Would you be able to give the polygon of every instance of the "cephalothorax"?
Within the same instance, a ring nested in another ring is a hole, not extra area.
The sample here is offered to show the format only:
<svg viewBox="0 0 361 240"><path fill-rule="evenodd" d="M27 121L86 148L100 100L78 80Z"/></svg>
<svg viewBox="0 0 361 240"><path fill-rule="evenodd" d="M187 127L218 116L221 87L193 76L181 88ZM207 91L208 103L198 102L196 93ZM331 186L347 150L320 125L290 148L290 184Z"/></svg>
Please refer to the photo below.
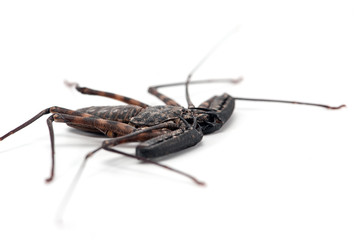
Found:
<svg viewBox="0 0 361 240"><path fill-rule="evenodd" d="M199 185L205 184L191 175L169 167L158 162L154 159L177 152L195 145L201 141L204 134L210 134L220 129L232 115L236 100L259 101L291 103L316 106L331 109L338 109L345 106L332 107L327 105L290 101L262 99L236 98L225 93L219 96L214 96L195 107L190 99L188 89L189 84L220 82L238 83L241 79L218 79L191 81L192 75L205 60L215 48L214 47L189 74L186 82L174 83L150 87L147 91L167 104L163 106L150 106L137 100L117 94L81 87L77 84L66 82L68 86L75 87L77 91L84 94L101 96L111 98L129 104L118 106L102 106L82 108L75 111L55 106L45 109L26 122L1 137L0 141L27 126L44 115L51 114L47 121L51 141L52 163L50 176L45 180L49 182L54 178L55 162L55 154L53 122L61 122L80 130L95 133L101 133L111 138L104 141L100 147L86 155L85 161L96 152L102 149L135 158L143 162L151 163L178 173L190 178ZM185 84L188 107L186 108L159 92L158 88L176 86ZM125 153L113 147L128 142L142 142L135 148L135 154Z"/></svg>

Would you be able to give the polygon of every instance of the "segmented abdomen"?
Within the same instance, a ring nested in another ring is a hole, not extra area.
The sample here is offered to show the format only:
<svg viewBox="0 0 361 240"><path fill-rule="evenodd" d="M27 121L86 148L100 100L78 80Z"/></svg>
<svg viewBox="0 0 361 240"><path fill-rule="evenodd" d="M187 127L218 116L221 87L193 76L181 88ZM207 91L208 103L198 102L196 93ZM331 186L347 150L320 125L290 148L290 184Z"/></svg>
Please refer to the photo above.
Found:
<svg viewBox="0 0 361 240"><path fill-rule="evenodd" d="M104 119L116 121L125 123L129 123L130 119L138 114L143 108L137 106L131 105L126 105L122 106L96 106L84 108L77 110L78 111L83 113L87 113Z"/></svg>

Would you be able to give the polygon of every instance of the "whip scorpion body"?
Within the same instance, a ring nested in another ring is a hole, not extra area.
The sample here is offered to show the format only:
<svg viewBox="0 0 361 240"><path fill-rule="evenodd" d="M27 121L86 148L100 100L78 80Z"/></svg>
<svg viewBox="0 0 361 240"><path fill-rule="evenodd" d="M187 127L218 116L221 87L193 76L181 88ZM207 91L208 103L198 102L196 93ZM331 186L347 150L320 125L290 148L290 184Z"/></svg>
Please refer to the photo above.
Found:
<svg viewBox="0 0 361 240"><path fill-rule="evenodd" d="M50 137L52 162L50 176L46 179L47 183L53 180L55 168L55 150L53 126L53 122L65 123L69 126L83 131L104 134L111 139L103 141L100 147L86 155L83 168L87 159L101 149L135 158L142 162L151 163L183 175L189 178L199 185L204 185L204 182L198 180L194 177L184 172L180 171L158 162L157 158L194 146L202 140L203 135L212 133L220 129L232 115L236 100L259 101L289 103L317 106L332 109L338 109L345 106L332 107L327 105L301 102L277 100L233 97L226 93L218 96L214 96L195 107L190 99L188 89L189 84L220 82L228 82L237 83L241 79L218 79L191 81L192 76L195 71L205 60L215 48L213 48L188 76L185 82L167 84L150 87L148 91L166 104L162 106L150 106L137 100L117 94L81 87L77 84L66 82L67 85L73 87L82 94L96 95L118 100L127 104L118 106L106 106L88 107L76 110L71 110L55 106L45 109L26 122L1 137L0 141L29 125L46 114L51 114L47 121ZM159 92L158 88L175 86L185 85L188 108L183 107L172 99ZM135 154L129 154L113 147L129 142L140 142L135 149Z"/></svg>

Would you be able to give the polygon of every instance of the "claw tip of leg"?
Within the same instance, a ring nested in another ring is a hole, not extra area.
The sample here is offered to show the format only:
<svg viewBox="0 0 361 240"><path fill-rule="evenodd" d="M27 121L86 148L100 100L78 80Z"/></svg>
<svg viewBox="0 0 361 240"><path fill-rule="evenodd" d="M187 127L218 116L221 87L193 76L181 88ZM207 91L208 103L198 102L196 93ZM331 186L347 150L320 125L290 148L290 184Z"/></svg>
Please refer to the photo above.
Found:
<svg viewBox="0 0 361 240"><path fill-rule="evenodd" d="M50 183L52 182L53 178L51 177L46 179L45 178L45 183L49 184Z"/></svg>
<svg viewBox="0 0 361 240"><path fill-rule="evenodd" d="M92 156L93 154L94 153L89 153L85 156L84 160L86 160Z"/></svg>
<svg viewBox="0 0 361 240"><path fill-rule="evenodd" d="M233 79L233 81L232 82L236 84L241 82L242 80L243 82L243 78L244 77L240 76L237 78Z"/></svg>
<svg viewBox="0 0 361 240"><path fill-rule="evenodd" d="M337 107L329 107L329 109L335 110L340 109L346 107L346 106L347 105L343 104Z"/></svg>
<svg viewBox="0 0 361 240"><path fill-rule="evenodd" d="M205 182L197 181L196 183L200 186L205 187L206 185L206 183Z"/></svg>
<svg viewBox="0 0 361 240"><path fill-rule="evenodd" d="M78 84L74 82L69 82L69 81L65 79L64 82L65 85L70 88L74 86L77 86Z"/></svg>

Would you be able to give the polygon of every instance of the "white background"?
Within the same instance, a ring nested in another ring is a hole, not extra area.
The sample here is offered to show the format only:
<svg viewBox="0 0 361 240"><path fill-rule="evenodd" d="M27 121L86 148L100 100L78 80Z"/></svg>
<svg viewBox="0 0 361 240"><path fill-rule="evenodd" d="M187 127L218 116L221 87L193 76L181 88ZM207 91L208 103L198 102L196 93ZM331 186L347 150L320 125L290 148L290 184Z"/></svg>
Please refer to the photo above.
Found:
<svg viewBox="0 0 361 240"><path fill-rule="evenodd" d="M195 74L194 79L243 76L245 81L238 85L222 84L190 86L193 102L199 103L213 95L227 92L235 96L298 100L336 105L347 104L347 108L336 111L313 107L265 103L238 102L231 120L219 132L204 137L203 141L195 147L170 157L163 163L190 173L207 183L205 188L197 186L184 177L154 166L139 163L126 157L104 152L97 153L88 164L64 212L61 223L56 220L60 205L85 155L100 145L103 138L85 135L70 129L63 124L54 124L56 139L56 180L51 184L45 184L44 179L48 176L50 164L50 146L45 117L0 143L0 239L209 239L213 237L217 239L361 239L361 157L359 146L361 130L360 119L361 8L353 1L181 1L177 3L166 1L2 1L0 5L0 77L1 135L14 128L45 108L55 105L73 109L95 105L117 105L114 100L82 95L64 86L64 79L97 89L115 92L155 105L162 103L147 93L147 86L181 81L215 43L237 25L241 26ZM162 91L185 105L184 89L179 87ZM134 145L128 145L123 148L131 152Z"/></svg>

